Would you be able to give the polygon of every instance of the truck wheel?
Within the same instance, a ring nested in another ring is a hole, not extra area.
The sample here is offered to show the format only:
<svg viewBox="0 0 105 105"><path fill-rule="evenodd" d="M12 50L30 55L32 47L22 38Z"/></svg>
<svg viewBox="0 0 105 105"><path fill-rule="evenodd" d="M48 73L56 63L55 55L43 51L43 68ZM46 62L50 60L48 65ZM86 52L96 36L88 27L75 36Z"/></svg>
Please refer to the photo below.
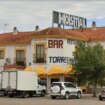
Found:
<svg viewBox="0 0 105 105"><path fill-rule="evenodd" d="M81 92L79 92L78 91L77 96L78 99L81 98Z"/></svg>
<svg viewBox="0 0 105 105"><path fill-rule="evenodd" d="M29 92L22 92L22 98L27 98L29 94L27 93Z"/></svg>
<svg viewBox="0 0 105 105"><path fill-rule="evenodd" d="M56 99L56 96L51 96L52 99Z"/></svg>
<svg viewBox="0 0 105 105"><path fill-rule="evenodd" d="M14 94L8 94L9 97L14 97Z"/></svg>
<svg viewBox="0 0 105 105"><path fill-rule="evenodd" d="M45 91L42 91L41 94L42 97L45 96Z"/></svg>
<svg viewBox="0 0 105 105"><path fill-rule="evenodd" d="M7 93L5 92L2 94L5 96L7 96Z"/></svg>
<svg viewBox="0 0 105 105"><path fill-rule="evenodd" d="M33 94L33 92L29 92L29 96L32 97L33 97L34 92Z"/></svg>
<svg viewBox="0 0 105 105"><path fill-rule="evenodd" d="M65 99L69 99L69 94L70 93L66 92L65 97Z"/></svg>

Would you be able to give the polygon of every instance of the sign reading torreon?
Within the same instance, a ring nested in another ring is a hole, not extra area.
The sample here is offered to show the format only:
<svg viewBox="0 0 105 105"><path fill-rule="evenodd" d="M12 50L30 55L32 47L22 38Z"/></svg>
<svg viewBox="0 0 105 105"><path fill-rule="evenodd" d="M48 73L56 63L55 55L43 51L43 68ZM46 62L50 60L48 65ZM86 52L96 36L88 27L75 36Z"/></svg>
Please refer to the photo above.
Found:
<svg viewBox="0 0 105 105"><path fill-rule="evenodd" d="M80 27L84 27L82 28L87 27L87 22L86 18L81 17L67 14L59 12L53 11L53 23L55 23L59 25L68 26L79 28Z"/></svg>

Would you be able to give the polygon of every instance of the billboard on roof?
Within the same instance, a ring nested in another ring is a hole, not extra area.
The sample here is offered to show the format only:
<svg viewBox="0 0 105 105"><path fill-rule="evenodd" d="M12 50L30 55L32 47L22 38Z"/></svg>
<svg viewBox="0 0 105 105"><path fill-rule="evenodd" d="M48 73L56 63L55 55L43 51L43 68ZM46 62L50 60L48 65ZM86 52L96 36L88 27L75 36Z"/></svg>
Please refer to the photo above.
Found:
<svg viewBox="0 0 105 105"><path fill-rule="evenodd" d="M82 27L83 28L87 27L87 22L86 18L81 17L72 15L59 12L55 11L53 11L53 25L54 23L58 24L58 26L64 25L62 26L70 26L74 28L78 28Z"/></svg>

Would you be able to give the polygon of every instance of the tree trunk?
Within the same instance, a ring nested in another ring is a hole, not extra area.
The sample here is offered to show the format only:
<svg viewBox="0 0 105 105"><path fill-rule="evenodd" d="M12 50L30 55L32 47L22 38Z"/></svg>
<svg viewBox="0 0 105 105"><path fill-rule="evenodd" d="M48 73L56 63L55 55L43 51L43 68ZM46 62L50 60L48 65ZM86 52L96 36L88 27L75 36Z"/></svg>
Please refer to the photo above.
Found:
<svg viewBox="0 0 105 105"><path fill-rule="evenodd" d="M97 95L97 78L94 83L93 92L93 97L96 97Z"/></svg>

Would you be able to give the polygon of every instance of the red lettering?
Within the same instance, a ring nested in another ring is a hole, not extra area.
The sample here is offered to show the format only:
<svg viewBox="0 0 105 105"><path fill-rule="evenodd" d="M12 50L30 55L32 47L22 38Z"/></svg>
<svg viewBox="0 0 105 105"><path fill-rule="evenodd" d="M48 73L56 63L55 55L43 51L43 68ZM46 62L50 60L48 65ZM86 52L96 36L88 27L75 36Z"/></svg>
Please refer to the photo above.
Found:
<svg viewBox="0 0 105 105"><path fill-rule="evenodd" d="M53 48L53 41L52 40L48 40L48 48Z"/></svg>
<svg viewBox="0 0 105 105"><path fill-rule="evenodd" d="M54 48L58 48L58 41L56 40L54 40Z"/></svg>
<svg viewBox="0 0 105 105"><path fill-rule="evenodd" d="M63 40L48 40L48 48L63 48Z"/></svg>
<svg viewBox="0 0 105 105"><path fill-rule="evenodd" d="M63 40L59 40L59 48L63 48Z"/></svg>

